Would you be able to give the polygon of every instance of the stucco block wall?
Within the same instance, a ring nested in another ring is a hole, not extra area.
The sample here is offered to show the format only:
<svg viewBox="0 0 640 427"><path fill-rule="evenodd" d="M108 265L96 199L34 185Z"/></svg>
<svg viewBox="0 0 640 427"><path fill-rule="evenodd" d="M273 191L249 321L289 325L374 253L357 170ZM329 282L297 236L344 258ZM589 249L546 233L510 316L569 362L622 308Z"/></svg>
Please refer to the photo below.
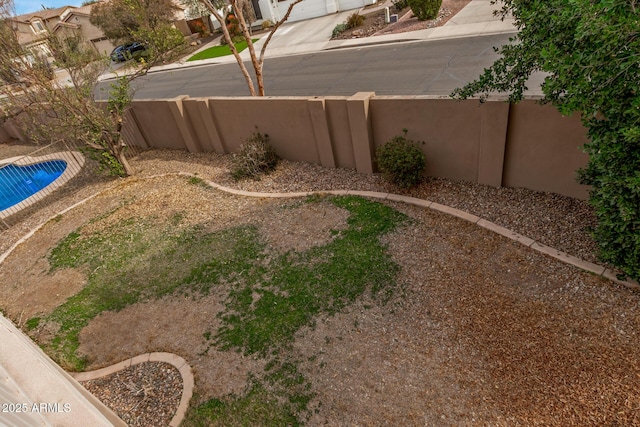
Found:
<svg viewBox="0 0 640 427"><path fill-rule="evenodd" d="M330 97L325 99L325 112L329 129L328 131L332 142L333 154L337 167L356 169L355 158L351 136L349 118L347 111L347 105L344 97Z"/></svg>
<svg viewBox="0 0 640 427"><path fill-rule="evenodd" d="M172 100L156 100L152 99L135 101L134 108L132 112L136 119L141 134L150 146L156 148L185 149L187 148L178 128L169 104ZM128 125L134 125L134 120L126 122Z"/></svg>
<svg viewBox="0 0 640 427"><path fill-rule="evenodd" d="M569 117L563 116L551 106L538 104L530 99L510 107L509 124L505 155L505 163L502 186L511 187L525 187L537 190L557 193L583 199L587 199L589 187L575 182L576 170L587 165L588 157L581 148L588 140L586 130L582 125L578 114Z"/></svg>
<svg viewBox="0 0 640 427"><path fill-rule="evenodd" d="M269 135L271 143L281 156L288 159L320 164L320 160L307 100L306 98L222 98L209 101L210 109L219 126L218 130L226 148L230 151L235 152L243 141L255 131Z"/></svg>
<svg viewBox="0 0 640 427"><path fill-rule="evenodd" d="M443 177L455 180L477 181L479 150L481 139L481 122L482 110L475 100L458 102L444 99L427 99L419 97L404 98L396 97L377 97L371 101L371 111L373 127L374 141L376 148L397 135L402 135L403 127L408 130L407 138L426 142L421 148L427 156L427 166L426 173L431 176Z"/></svg>
<svg viewBox="0 0 640 427"><path fill-rule="evenodd" d="M426 175L496 186L521 187L586 199L589 188L575 182L576 170L586 165L589 157L580 149L587 141L587 136L578 116L563 117L552 107L529 100L513 105L500 101L491 101L481 104L476 100L459 101L428 96L377 96L373 93L359 93L349 97L188 98L135 100L125 120L123 134L126 142L134 146L223 153L236 152L243 141L256 131L269 134L271 143L282 158L318 164L327 167L351 168L363 173L375 172L375 149L406 129L410 139L426 142L421 147L427 158ZM0 137L15 136L16 132L9 123L4 123Z"/></svg>
<svg viewBox="0 0 640 427"><path fill-rule="evenodd" d="M171 100L143 100L134 102L131 124L137 126L144 143L135 142L137 138L131 138L131 144L163 148L185 149L192 151L236 152L243 141L255 131L268 134L272 144L280 156L289 160L309 162L329 167L353 168L363 173L375 172L375 149L406 129L410 139L426 142L421 147L427 158L426 175L496 186L521 187L562 194L583 199L588 198L588 188L575 182L575 171L587 164L588 158L580 149L588 140L578 117L563 117L553 107L540 105L530 100L514 105L499 101L491 101L481 104L476 100L459 101L434 97L377 96L373 93L359 93L349 97L335 97L193 98L181 97Z"/></svg>

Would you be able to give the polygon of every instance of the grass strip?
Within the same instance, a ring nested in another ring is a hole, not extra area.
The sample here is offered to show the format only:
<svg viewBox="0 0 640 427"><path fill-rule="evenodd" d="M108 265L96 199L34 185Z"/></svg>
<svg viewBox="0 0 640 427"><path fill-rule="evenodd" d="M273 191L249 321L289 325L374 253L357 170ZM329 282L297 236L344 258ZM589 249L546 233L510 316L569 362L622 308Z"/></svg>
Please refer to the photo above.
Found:
<svg viewBox="0 0 640 427"><path fill-rule="evenodd" d="M206 49L195 54L188 59L187 58L187 62L192 61L208 59L220 57L225 56L232 54L230 47L227 45L221 45L219 46L214 46ZM247 48L247 44L246 40L234 44L238 53L242 52L243 50ZM259 39L252 39L252 43L254 43Z"/></svg>

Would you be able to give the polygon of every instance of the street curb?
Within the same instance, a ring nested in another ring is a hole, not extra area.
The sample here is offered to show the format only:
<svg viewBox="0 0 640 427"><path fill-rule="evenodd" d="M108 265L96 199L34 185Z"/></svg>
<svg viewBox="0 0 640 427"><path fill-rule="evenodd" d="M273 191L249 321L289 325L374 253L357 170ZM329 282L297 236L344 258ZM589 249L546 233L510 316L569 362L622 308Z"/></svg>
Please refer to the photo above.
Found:
<svg viewBox="0 0 640 427"><path fill-rule="evenodd" d="M407 37L402 39L369 41L362 43L348 43L328 45L318 50L314 50L284 53L277 53L265 56L265 59L272 59L329 52L341 50L354 49L394 44L407 43L414 43L452 39L456 39L479 36L476 34L457 34L459 35L440 36L436 36L428 38L415 38ZM235 60L233 61L224 59L214 58L198 61L188 61L180 62L154 67L148 70L147 74L153 74L158 73L216 65L236 64ZM517 34L516 30L506 30L482 33L482 36L489 36L503 34ZM116 79L118 75L113 73L98 77L98 81L102 82Z"/></svg>

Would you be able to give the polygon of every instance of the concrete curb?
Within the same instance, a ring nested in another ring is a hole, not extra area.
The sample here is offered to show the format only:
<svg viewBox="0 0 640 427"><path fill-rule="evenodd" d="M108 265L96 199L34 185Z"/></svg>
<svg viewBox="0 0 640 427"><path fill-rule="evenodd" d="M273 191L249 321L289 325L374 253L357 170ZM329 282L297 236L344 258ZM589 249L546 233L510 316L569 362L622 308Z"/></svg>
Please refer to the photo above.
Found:
<svg viewBox="0 0 640 427"><path fill-rule="evenodd" d="M167 363L175 367L180 372L183 382L183 390L181 400L174 416L169 425L171 427L177 427L185 417L194 388L194 378L192 370L189 364L181 357L171 353L161 352L155 352L151 353L146 353L104 368L88 372L70 373L73 378L79 382L92 380L116 373L132 366L147 362L162 362Z"/></svg>
<svg viewBox="0 0 640 427"><path fill-rule="evenodd" d="M283 193L266 193L246 191L223 186L212 181L204 180L208 185L221 191L236 195L248 197L277 198L288 198L305 197L316 194L349 195L354 195L401 202L435 210L470 222L501 235L563 262L577 267L612 281L618 284L634 289L640 289L640 283L633 280L618 280L616 272L599 265L581 259L538 242L526 236L521 235L513 231L464 211L427 200L390 193L350 190L336 190ZM52 216L43 223L36 227L19 240L0 256L0 264L22 243L26 241L51 220L92 199L102 193L114 189L119 183L92 195ZM169 176L180 176L200 178L199 176L186 172L160 174L144 177L138 177L134 179L151 179Z"/></svg>
<svg viewBox="0 0 640 427"><path fill-rule="evenodd" d="M640 289L640 283L633 280L620 280L616 277L616 273L597 264L586 261L538 242L528 237L464 211L444 205L422 199L389 193L350 190L344 191L319 191L296 193L267 193L243 191L226 187L211 181L205 181L211 186L219 190L233 194L252 197L302 197L314 194L355 195L364 197L401 202L438 211L461 219L477 225L560 261L574 266L632 289ZM182 172L178 175L187 176L196 176L191 174Z"/></svg>

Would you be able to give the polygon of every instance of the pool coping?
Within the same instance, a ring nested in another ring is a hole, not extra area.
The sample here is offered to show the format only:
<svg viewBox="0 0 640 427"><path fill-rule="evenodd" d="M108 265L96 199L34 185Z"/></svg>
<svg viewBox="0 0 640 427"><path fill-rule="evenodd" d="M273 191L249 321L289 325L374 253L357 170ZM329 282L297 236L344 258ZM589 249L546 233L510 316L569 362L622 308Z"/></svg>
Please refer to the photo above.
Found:
<svg viewBox="0 0 640 427"><path fill-rule="evenodd" d="M36 157L28 156L19 156L0 160L0 166L10 164L14 164L20 166L26 166L54 160L64 160L67 164L67 166L61 175L48 185L36 193L14 205L0 211L0 220L15 214L40 200L44 196L48 195L65 184L78 173L83 166L85 162L84 156L78 151L63 151ZM79 167L76 168L68 167L74 163Z"/></svg>

